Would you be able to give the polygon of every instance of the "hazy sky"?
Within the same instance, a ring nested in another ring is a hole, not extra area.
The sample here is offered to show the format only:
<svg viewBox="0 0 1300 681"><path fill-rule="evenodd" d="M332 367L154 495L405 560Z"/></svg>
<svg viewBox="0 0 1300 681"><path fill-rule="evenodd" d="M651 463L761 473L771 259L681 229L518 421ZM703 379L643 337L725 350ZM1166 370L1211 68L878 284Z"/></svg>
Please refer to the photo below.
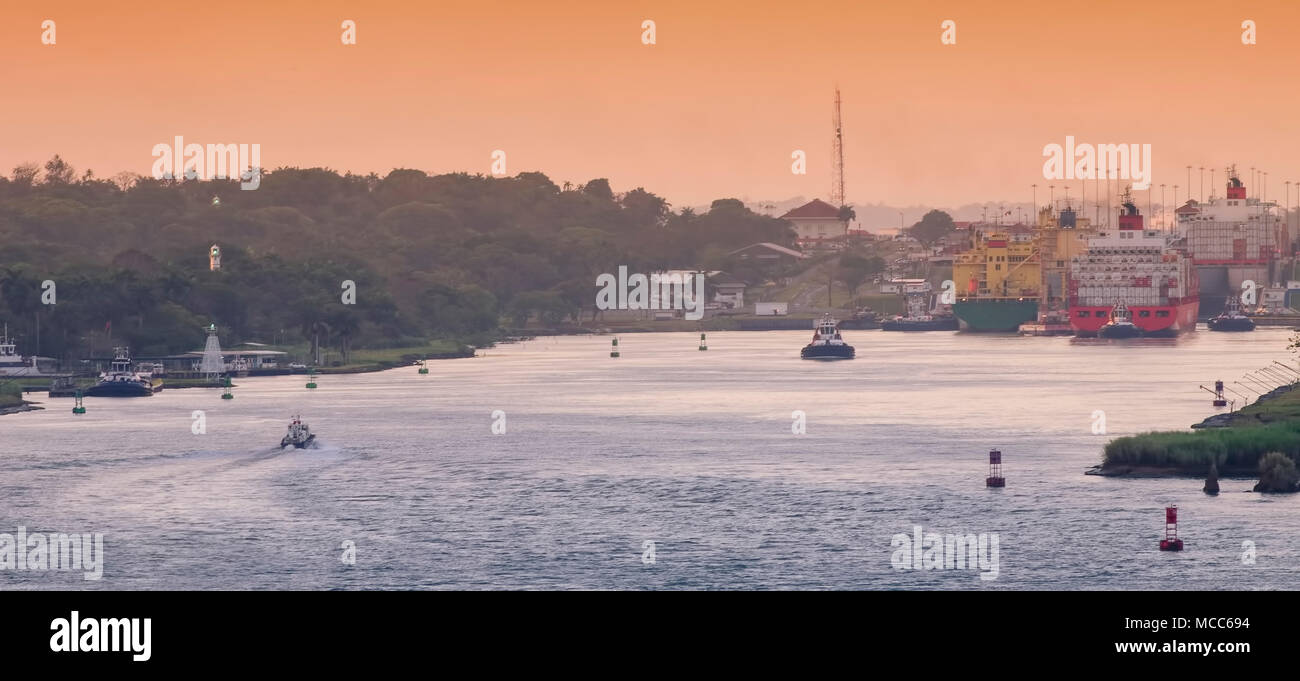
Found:
<svg viewBox="0 0 1300 681"><path fill-rule="evenodd" d="M328 1L118 2L5 0L0 18L0 167L61 155L81 171L150 173L152 146L182 134L188 143L260 143L264 166L295 165L384 173L394 167L487 173L495 148L507 152L507 173L538 169L559 183L607 176L617 192L641 185L681 207L725 196L771 199L828 195L832 92L838 83L844 102L848 197L858 203L953 205L982 200L1029 200L1031 183L1042 184L1043 146L1073 135L1082 143L1151 143L1156 184L1187 184L1185 166L1257 166L1270 172L1269 197L1283 198L1285 180L1300 180L1300 39L1300 2L934 2L588 1L542 2ZM791 174L791 153L800 148L808 154L808 174ZM341 45L342 20L357 22L357 46ZM957 22L957 45L939 43L944 19ZM57 45L40 43L44 19L55 20ZM1241 44L1245 19L1257 23L1258 45ZM657 45L643 45L641 24L656 21Z"/></svg>

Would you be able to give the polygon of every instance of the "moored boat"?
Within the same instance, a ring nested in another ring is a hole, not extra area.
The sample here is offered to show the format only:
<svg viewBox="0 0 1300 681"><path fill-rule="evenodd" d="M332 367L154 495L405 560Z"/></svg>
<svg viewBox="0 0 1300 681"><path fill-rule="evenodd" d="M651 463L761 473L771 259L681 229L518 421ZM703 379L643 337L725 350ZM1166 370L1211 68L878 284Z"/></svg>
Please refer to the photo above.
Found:
<svg viewBox="0 0 1300 681"><path fill-rule="evenodd" d="M1233 295L1228 297L1223 312L1208 320L1207 325L1210 331L1236 332L1251 331L1255 329L1255 322L1243 313L1238 298Z"/></svg>
<svg viewBox="0 0 1300 681"><path fill-rule="evenodd" d="M894 317L883 322L881 328L886 331L957 331L961 327L958 319L950 314L944 314L940 312L940 308L930 309L930 301L931 295L928 290L905 294L907 307L906 315Z"/></svg>
<svg viewBox="0 0 1300 681"><path fill-rule="evenodd" d="M961 325L955 316L938 316L922 315L914 317L897 317L883 322L881 328L886 331L958 331Z"/></svg>
<svg viewBox="0 0 1300 681"><path fill-rule="evenodd" d="M86 390L84 394L91 397L127 397L150 396L162 389L162 382L133 371L128 349L124 347L117 347L115 351L115 359L111 362L109 371L101 373L98 383Z"/></svg>
<svg viewBox="0 0 1300 681"><path fill-rule="evenodd" d="M827 314L816 324L812 341L801 350L801 359L853 359L855 355L855 348L844 341L839 331L837 321Z"/></svg>

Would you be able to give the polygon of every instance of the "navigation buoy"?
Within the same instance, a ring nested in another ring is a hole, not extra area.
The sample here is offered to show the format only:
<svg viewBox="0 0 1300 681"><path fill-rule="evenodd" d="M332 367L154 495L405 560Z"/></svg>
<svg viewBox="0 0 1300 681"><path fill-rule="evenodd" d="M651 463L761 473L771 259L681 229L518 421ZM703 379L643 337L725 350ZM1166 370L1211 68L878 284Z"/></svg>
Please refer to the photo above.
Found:
<svg viewBox="0 0 1300 681"><path fill-rule="evenodd" d="M986 487L1005 487L1005 480L1002 469L1001 452L997 449L991 449L989 453L989 474L986 480Z"/></svg>
<svg viewBox="0 0 1300 681"><path fill-rule="evenodd" d="M306 388L311 389L317 388L316 377L316 371L313 367L309 375L309 381L306 385Z"/></svg>
<svg viewBox="0 0 1300 681"><path fill-rule="evenodd" d="M612 341L612 348L610 354L610 358L616 358L620 357L620 353L618 347L618 340L616 336Z"/></svg>
<svg viewBox="0 0 1300 681"><path fill-rule="evenodd" d="M1215 398L1212 404L1216 407L1223 407L1228 405L1224 394L1224 385L1222 380L1216 380L1215 385Z"/></svg>
<svg viewBox="0 0 1300 681"><path fill-rule="evenodd" d="M232 386L231 379L229 375L227 375L225 381L225 390L222 395L220 399L228 400L233 399L233 395L231 391Z"/></svg>
<svg viewBox="0 0 1300 681"><path fill-rule="evenodd" d="M418 374L423 375L428 375L429 371L426 365L425 360L421 359L418 363L419 367Z"/></svg>
<svg viewBox="0 0 1300 681"><path fill-rule="evenodd" d="M86 410L83 404L83 395L81 390L77 390L75 396L75 404L72 410L72 414L85 414Z"/></svg>
<svg viewBox="0 0 1300 681"><path fill-rule="evenodd" d="M1183 550L1183 541L1177 537L1177 506L1170 506L1165 509L1166 513L1165 530L1165 537L1160 543L1160 551L1179 551Z"/></svg>
<svg viewBox="0 0 1300 681"><path fill-rule="evenodd" d="M707 351L708 349L706 339L706 334L701 332L700 337L700 344L698 349L701 351Z"/></svg>

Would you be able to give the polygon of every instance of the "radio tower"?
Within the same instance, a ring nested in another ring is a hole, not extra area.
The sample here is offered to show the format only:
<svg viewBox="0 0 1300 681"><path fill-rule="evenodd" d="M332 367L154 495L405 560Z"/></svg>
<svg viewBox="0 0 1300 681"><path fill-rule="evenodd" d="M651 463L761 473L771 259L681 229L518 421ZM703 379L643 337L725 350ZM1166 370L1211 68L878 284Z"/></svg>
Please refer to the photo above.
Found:
<svg viewBox="0 0 1300 681"><path fill-rule="evenodd" d="M833 114L833 127L834 131L832 153L832 183L830 197L831 204L838 208L845 205L844 172L844 164L842 138L841 104L840 93L837 86L835 93L835 98Z"/></svg>

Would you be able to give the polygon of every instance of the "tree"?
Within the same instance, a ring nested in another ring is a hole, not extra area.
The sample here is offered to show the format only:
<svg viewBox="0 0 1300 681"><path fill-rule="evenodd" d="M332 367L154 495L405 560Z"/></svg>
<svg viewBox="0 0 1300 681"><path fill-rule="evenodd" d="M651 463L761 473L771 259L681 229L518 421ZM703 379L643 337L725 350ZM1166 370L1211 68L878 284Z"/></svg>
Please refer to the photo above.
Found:
<svg viewBox="0 0 1300 681"><path fill-rule="evenodd" d="M876 264L871 261L880 259L876 258L870 260L854 254L845 254L840 257L835 273L835 278L847 286L851 296L855 294L857 289L871 276L880 270L873 268Z"/></svg>
<svg viewBox="0 0 1300 681"><path fill-rule="evenodd" d="M937 210L931 210L923 216L921 220L907 229L908 234L926 246L930 246L936 243L949 233L955 230L955 225L950 215L943 211Z"/></svg>
<svg viewBox="0 0 1300 681"><path fill-rule="evenodd" d="M609 201L613 201L613 193L610 187L608 180L603 178L598 178L589 181L583 188L583 192L597 198Z"/></svg>
<svg viewBox="0 0 1300 681"><path fill-rule="evenodd" d="M68 184L72 183L75 177L75 169L56 154L45 165L45 182L55 184Z"/></svg>
<svg viewBox="0 0 1300 681"><path fill-rule="evenodd" d="M17 165L13 169L11 175L12 181L16 184L29 187L35 183L40 171L40 167L34 163L28 162Z"/></svg>

